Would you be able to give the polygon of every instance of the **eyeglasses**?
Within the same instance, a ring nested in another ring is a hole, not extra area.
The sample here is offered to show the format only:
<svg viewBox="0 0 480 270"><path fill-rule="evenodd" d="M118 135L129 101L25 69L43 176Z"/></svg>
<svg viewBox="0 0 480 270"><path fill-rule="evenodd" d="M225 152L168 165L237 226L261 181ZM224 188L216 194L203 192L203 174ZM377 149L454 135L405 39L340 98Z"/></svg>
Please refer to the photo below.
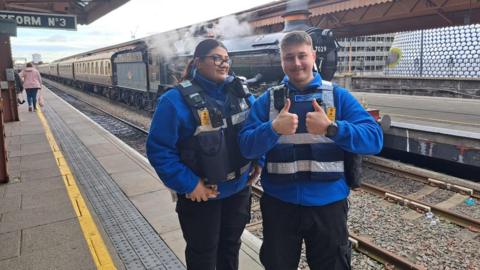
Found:
<svg viewBox="0 0 480 270"><path fill-rule="evenodd" d="M221 56L217 55L209 55L207 56L202 57L205 58L210 58L214 61L213 62L215 65L220 67L221 66L225 63L227 63L230 67L232 63L232 59L228 58L229 59L223 59Z"/></svg>

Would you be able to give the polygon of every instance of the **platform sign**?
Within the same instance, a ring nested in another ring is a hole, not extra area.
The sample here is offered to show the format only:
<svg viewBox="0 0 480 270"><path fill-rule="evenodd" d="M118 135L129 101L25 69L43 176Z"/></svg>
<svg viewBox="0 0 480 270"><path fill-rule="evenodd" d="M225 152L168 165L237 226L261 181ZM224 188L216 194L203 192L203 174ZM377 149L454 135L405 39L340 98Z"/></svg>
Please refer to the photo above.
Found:
<svg viewBox="0 0 480 270"><path fill-rule="evenodd" d="M38 13L24 12L10 11L0 10L0 19L8 19L15 20L18 27L44 28L53 29L76 30L77 21L76 16L70 15L62 15L54 14Z"/></svg>

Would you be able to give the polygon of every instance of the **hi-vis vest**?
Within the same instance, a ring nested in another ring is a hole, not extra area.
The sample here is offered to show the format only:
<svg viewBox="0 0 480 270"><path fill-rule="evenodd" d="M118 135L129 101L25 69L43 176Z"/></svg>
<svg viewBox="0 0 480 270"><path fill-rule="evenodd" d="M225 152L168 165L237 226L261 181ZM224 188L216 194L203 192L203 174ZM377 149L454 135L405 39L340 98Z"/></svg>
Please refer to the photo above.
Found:
<svg viewBox="0 0 480 270"><path fill-rule="evenodd" d="M248 99L248 95L245 89L239 89L242 85L238 83L233 83L227 90L227 98L224 108L218 105L215 100L207 95L201 87L190 81L184 81L175 87L179 90L194 116L197 126L194 135L185 141L179 144L180 154L181 161L200 177L206 180L207 183L212 185L222 182L237 179L250 169L250 160L245 159L241 154L237 140L237 135L248 114L251 105Z"/></svg>
<svg viewBox="0 0 480 270"><path fill-rule="evenodd" d="M291 101L290 112L298 115L299 124L295 134L291 135L281 135L275 147L267 153L266 162L266 172L270 181L275 182L281 182L295 180L334 181L344 176L344 151L333 142L330 138L320 135L311 134L307 132L305 121L307 113L313 111L312 100L316 100L322 104L327 115L335 112L333 89L332 83L328 81L322 81L321 86L316 90L289 96L287 87L283 85L278 86L270 89L270 106L269 117L271 121L276 118L279 112L283 108L285 98L289 97Z"/></svg>

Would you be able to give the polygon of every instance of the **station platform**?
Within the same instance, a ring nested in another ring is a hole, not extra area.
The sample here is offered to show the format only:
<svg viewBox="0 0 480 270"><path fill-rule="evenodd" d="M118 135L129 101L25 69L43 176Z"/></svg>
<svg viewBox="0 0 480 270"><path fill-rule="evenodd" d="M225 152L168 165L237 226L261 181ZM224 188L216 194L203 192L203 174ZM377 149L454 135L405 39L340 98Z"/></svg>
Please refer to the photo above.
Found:
<svg viewBox="0 0 480 270"><path fill-rule="evenodd" d="M384 131L384 148L407 152L474 167L480 169L480 100L457 98L436 97L357 92L351 93L360 101L364 101L369 108L379 109L381 115L389 115L391 119L391 128Z"/></svg>
<svg viewBox="0 0 480 270"><path fill-rule="evenodd" d="M402 126L402 124L406 124L422 126L426 129L430 129L439 133L469 136L476 139L480 139L480 99L475 99L453 98L425 96L418 96L391 94L356 92L351 93L359 100L364 100L368 107L379 109L382 114L388 114L392 120L393 126Z"/></svg>
<svg viewBox="0 0 480 270"><path fill-rule="evenodd" d="M26 104L19 106L20 121L5 124L8 161L9 184L0 184L0 269L185 269L184 242L170 192L162 183L145 158L48 90L44 88L45 106L36 112L28 112ZM257 254L244 244L241 251L240 269L262 269Z"/></svg>

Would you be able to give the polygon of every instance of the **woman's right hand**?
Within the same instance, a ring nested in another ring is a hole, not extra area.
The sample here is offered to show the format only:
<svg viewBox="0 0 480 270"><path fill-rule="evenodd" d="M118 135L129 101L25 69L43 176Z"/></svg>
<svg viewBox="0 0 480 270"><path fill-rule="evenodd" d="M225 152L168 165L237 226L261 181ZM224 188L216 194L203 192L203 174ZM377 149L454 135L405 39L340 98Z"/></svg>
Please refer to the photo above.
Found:
<svg viewBox="0 0 480 270"><path fill-rule="evenodd" d="M205 185L204 180L200 179L195 188L191 193L187 194L187 198L191 199L189 200L200 202L209 200L209 198L216 198L219 193L216 190L209 187Z"/></svg>

